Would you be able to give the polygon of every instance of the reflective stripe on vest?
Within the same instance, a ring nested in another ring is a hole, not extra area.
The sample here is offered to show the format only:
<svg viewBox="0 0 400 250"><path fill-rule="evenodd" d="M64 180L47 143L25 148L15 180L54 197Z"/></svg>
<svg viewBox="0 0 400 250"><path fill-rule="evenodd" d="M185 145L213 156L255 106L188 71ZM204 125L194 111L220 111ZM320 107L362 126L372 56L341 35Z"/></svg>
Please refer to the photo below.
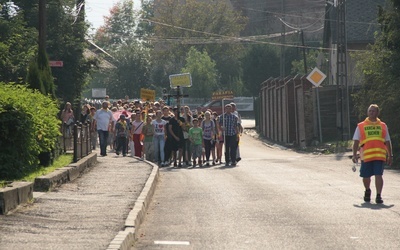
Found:
<svg viewBox="0 0 400 250"><path fill-rule="evenodd" d="M362 160L366 162L377 160L386 161L386 152L387 152L385 143L385 139L387 132L385 123L379 121L377 122L370 122L367 118L365 121L358 124L360 131L361 136L360 139L360 147L362 147Z"/></svg>

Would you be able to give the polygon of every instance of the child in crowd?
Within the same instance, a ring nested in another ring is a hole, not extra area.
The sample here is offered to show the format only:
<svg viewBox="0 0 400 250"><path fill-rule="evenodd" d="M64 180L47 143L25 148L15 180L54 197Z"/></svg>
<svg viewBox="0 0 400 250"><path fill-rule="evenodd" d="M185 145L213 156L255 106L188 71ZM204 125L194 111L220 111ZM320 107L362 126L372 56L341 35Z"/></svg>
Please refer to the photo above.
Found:
<svg viewBox="0 0 400 250"><path fill-rule="evenodd" d="M116 127L115 125L116 133L116 145L117 143L116 150L116 154L119 155L121 151L121 147L122 149L122 153L124 157L127 155L127 143L128 131L126 119L125 115L120 115L120 119L117 122Z"/></svg>
<svg viewBox="0 0 400 250"><path fill-rule="evenodd" d="M199 122L197 118L193 119L193 127L189 129L189 139L191 143L191 148L193 163L193 167L196 167L196 159L198 159L199 167L202 167L202 159L201 161L203 145L202 147L203 141L203 136L202 129L198 126Z"/></svg>

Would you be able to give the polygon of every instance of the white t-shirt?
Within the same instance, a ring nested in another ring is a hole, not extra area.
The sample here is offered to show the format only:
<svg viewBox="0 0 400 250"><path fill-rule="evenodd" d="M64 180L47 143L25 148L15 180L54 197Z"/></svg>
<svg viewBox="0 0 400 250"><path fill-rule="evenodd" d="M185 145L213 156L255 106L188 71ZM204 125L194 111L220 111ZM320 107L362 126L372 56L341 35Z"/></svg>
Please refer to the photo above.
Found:
<svg viewBox="0 0 400 250"><path fill-rule="evenodd" d="M113 116L111 111L109 110L99 109L101 110L97 110L94 116L94 118L96 121L97 126L97 130L106 131L108 131L109 124L113 121Z"/></svg>
<svg viewBox="0 0 400 250"><path fill-rule="evenodd" d="M353 136L353 140L357 140L360 141L361 135L360 131L358 125ZM389 132L385 123L387 134L386 132L385 141L390 141L390 137Z"/></svg>
<svg viewBox="0 0 400 250"><path fill-rule="evenodd" d="M152 124L154 128L155 136L159 135L163 135L165 134L165 130L167 122L165 120L161 120L159 123L157 120L153 120L152 123Z"/></svg>
<svg viewBox="0 0 400 250"><path fill-rule="evenodd" d="M203 139L210 140L212 139L212 136L215 131L215 125L213 120L211 120L208 122L205 121L207 120L203 120L201 126L201 127L203 131Z"/></svg>
<svg viewBox="0 0 400 250"><path fill-rule="evenodd" d="M142 133L143 125L144 127L144 122L142 121L136 121L136 120L132 122L133 132L135 134L140 134Z"/></svg>

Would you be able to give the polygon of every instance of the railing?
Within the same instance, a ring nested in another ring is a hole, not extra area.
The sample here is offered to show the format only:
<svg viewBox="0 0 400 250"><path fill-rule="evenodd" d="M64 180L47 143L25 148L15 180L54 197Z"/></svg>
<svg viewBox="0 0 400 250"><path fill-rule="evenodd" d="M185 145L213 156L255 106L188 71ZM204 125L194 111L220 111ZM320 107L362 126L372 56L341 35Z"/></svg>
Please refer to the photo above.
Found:
<svg viewBox="0 0 400 250"><path fill-rule="evenodd" d="M86 124L79 123L68 125L65 122L62 126L62 143L65 153L68 151L73 151L73 162L76 162L84 157L88 155L92 152L91 142L90 129L90 124Z"/></svg>

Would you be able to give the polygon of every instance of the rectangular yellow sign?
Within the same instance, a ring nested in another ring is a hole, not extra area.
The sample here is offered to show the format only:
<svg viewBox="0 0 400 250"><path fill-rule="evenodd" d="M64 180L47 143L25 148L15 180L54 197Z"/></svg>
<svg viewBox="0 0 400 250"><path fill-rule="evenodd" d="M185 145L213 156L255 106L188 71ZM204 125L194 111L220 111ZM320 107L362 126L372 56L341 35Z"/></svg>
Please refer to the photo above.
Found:
<svg viewBox="0 0 400 250"><path fill-rule="evenodd" d="M182 87L191 87L192 85L192 81L190 73L185 73L181 74L169 75L170 82L170 86L171 88Z"/></svg>
<svg viewBox="0 0 400 250"><path fill-rule="evenodd" d="M143 101L155 101L155 90L153 90L141 88L140 96Z"/></svg>

